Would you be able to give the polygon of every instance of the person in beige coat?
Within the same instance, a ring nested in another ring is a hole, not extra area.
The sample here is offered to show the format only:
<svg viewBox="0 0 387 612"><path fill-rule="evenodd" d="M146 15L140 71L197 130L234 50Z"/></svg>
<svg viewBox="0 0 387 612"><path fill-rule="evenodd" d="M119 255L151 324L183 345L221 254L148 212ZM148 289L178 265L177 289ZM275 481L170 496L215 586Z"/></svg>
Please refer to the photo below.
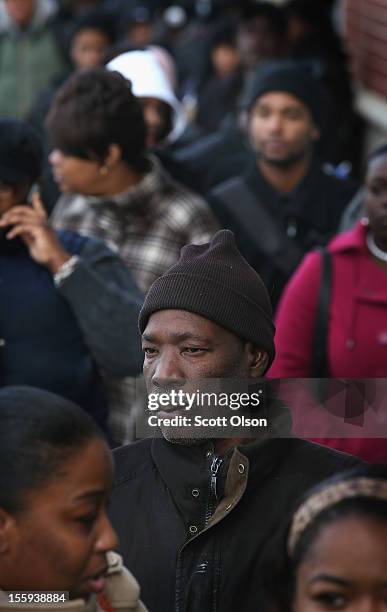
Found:
<svg viewBox="0 0 387 612"><path fill-rule="evenodd" d="M117 544L117 538L107 515L107 505L113 479L112 455L101 432L87 413L68 401L49 392L28 387L4 387L0 391L0 519L0 610L64 610L68 612L147 612L139 599L139 586L135 579L123 565L121 557L113 551ZM64 595L55 599L54 592Z"/></svg>

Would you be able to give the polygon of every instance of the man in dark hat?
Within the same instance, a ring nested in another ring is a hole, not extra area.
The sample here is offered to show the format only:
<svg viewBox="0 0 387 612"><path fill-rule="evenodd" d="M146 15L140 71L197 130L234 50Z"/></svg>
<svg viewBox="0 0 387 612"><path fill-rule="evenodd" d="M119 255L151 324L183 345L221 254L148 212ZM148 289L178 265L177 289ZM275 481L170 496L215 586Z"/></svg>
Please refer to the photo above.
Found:
<svg viewBox="0 0 387 612"><path fill-rule="evenodd" d="M255 388L274 358L274 328L269 296L260 278L241 255L231 232L222 229L208 244L187 246L182 249L180 260L151 286L138 319L145 356L143 368L150 400L160 400L160 409L147 420L160 418L162 435L115 450L117 477L111 505L111 518L119 537L120 551L140 582L145 604L151 612L229 612L239 610L250 612L263 609L260 585L263 557L281 521L282 515L305 489L327 476L356 463L354 458L290 436L283 426L280 436L274 434L270 415L280 420L288 413L267 398L267 406L258 407L251 392L240 410L206 408L204 414L225 420L206 426L202 411L188 412L185 402L195 389L200 396L204 379L227 384L232 380L239 390L244 380L247 389ZM241 432L231 419L240 419L248 414L258 417L264 413L268 417L269 429ZM175 404L172 398L181 391L185 401ZM195 432L192 424L197 418L202 422ZM196 408L201 404L195 395Z"/></svg>
<svg viewBox="0 0 387 612"><path fill-rule="evenodd" d="M356 191L356 187L347 181L338 179L324 171L317 159L315 145L320 138L324 93L306 69L293 62L287 61L273 63L257 71L245 99L245 105L248 115L248 136L253 149L253 154L244 174L218 185L210 194L208 199L223 226L233 230L242 253L263 278L273 303L277 302L284 285L306 252L314 247L325 245L337 228L341 213Z"/></svg>

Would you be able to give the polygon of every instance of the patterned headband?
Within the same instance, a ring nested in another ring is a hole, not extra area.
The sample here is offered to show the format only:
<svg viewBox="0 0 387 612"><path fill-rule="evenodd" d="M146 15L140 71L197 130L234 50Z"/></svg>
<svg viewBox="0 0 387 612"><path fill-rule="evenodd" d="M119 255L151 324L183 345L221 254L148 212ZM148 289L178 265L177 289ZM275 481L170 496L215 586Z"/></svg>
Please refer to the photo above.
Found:
<svg viewBox="0 0 387 612"><path fill-rule="evenodd" d="M302 534L305 530L320 513L330 507L335 505L343 500L357 497L372 498L387 501L387 480L383 479L362 477L358 477L334 484L314 494L305 501L296 512L293 517L287 544L288 552L290 557L294 554L295 548Z"/></svg>

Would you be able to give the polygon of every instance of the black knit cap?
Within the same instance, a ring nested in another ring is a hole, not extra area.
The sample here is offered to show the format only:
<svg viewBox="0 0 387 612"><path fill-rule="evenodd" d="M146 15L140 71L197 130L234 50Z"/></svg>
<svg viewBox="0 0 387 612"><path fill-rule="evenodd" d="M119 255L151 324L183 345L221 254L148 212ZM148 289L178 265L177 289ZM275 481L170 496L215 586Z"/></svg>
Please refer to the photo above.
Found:
<svg viewBox="0 0 387 612"><path fill-rule="evenodd" d="M275 356L274 339L275 328L272 319L272 310L268 292L260 277L238 251L233 233L228 230L220 230L213 237L210 243L199 245L188 245L182 248L179 261L153 283L148 292L139 316L139 329L142 334L151 314L160 310L173 309L185 310L202 316L222 326L244 340L252 342L255 346L266 350L269 357L269 367Z"/></svg>
<svg viewBox="0 0 387 612"><path fill-rule="evenodd" d="M274 91L289 93L302 101L309 110L317 126L321 124L322 100L324 93L316 79L311 74L307 66L289 60L287 61L276 61L270 62L264 67L257 69L250 82L244 97L244 101L243 106L249 111L258 98L267 93Z"/></svg>

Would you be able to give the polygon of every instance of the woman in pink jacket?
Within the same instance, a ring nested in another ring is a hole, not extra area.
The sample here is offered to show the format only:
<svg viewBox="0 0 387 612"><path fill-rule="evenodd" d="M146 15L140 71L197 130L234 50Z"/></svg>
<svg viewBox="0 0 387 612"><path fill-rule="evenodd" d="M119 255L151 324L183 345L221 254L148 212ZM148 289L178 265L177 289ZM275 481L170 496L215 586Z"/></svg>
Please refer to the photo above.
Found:
<svg viewBox="0 0 387 612"><path fill-rule="evenodd" d="M322 253L315 250L306 256L286 287L277 311L276 357L269 373L270 378L306 378L326 375L333 378L360 379L387 378L387 145L377 150L370 158L366 178L365 211L367 215L349 231L334 238L327 247L331 263L331 276L327 324L326 353L327 374L315 372L312 368L315 351L315 328L320 292L322 269ZM372 406L366 419L357 421L359 437L323 440L329 445L359 455L368 460L387 463L387 439L360 436L383 435L387 436L387 407L387 402L382 396L375 398L381 385L374 381ZM295 429L299 434L299 425L308 418L303 405L303 415L296 408L293 413ZM327 430L320 429L316 426L314 435L327 435ZM372 411L378 416L377 420L370 418ZM302 395L298 395L298 407Z"/></svg>

